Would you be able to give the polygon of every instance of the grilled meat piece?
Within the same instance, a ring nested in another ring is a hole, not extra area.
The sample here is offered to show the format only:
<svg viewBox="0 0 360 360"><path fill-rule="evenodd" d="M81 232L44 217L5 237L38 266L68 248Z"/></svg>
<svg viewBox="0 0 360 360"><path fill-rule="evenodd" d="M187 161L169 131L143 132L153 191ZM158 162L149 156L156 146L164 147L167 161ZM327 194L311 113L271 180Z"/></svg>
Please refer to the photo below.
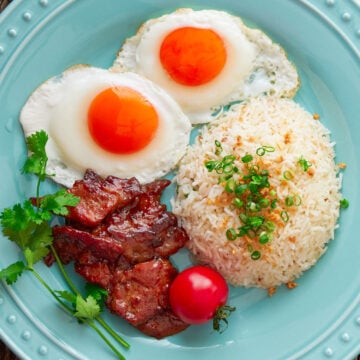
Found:
<svg viewBox="0 0 360 360"><path fill-rule="evenodd" d="M176 334L186 329L189 325L185 323L181 320L173 313L171 309L168 309L164 311L157 314L153 317L149 319L145 322L137 326L140 331L149 336L159 339Z"/></svg>
<svg viewBox="0 0 360 360"><path fill-rule="evenodd" d="M106 218L104 222L91 232L96 236L111 237L122 245L124 251L122 255L131 263L136 263L146 261L157 256L167 257L175 253L183 246L189 238L183 229L177 226L177 219L173 213L166 211L166 207L160 203L160 198L162 190L170 183L166 180L160 180L152 183L143 188L142 194L132 203L124 208L120 208L112 214Z"/></svg>
<svg viewBox="0 0 360 360"><path fill-rule="evenodd" d="M176 275L177 271L168 260L160 259L154 259L149 261L137 264L128 270L115 271L108 287L109 295L106 302L107 306L111 312L115 313L123 318L133 325L138 325L143 323L157 314L168 308L168 291L170 284Z"/></svg>
<svg viewBox="0 0 360 360"><path fill-rule="evenodd" d="M116 177L110 176L104 179L91 170L86 170L83 180L76 181L71 189L67 191L74 195L80 197L80 203L75 207L70 207L69 212L68 219L82 224L82 225L91 227L100 223L108 214L113 212L116 208L124 206L132 201L136 196L140 194L140 184L137 179L133 178L127 179L121 179Z"/></svg>
<svg viewBox="0 0 360 360"><path fill-rule="evenodd" d="M62 262L65 264L77 259L85 252L90 252L99 260L105 259L110 262L115 263L123 251L121 243L115 241L112 238L103 236L95 236L91 233L87 231L77 229L71 226L65 226L54 226L53 228L54 246Z"/></svg>
<svg viewBox="0 0 360 360"><path fill-rule="evenodd" d="M142 332L150 336L160 339L164 337L173 335L186 329L189 325L180 320L171 310L169 302L168 293L171 283L177 274L177 270L174 268L169 260L159 258L137 264L130 268L124 270L124 262L115 267L105 262L92 261L91 254L84 254L75 264L75 270L89 282L94 283L105 288L108 292L106 303L107 308L113 313L123 318Z"/></svg>
<svg viewBox="0 0 360 360"><path fill-rule="evenodd" d="M175 253L184 246L189 238L183 228L178 227L176 216L166 210L166 206L160 203L161 192L171 183L167 180L159 180L141 187L141 193L125 206L119 207L111 213L98 225L92 228L86 227L87 223L73 223L63 226L55 226L53 230L54 245L62 261L66 263L79 257L82 252L90 250L99 261L106 260L114 263L121 254L131 264L147 261L155 257L167 257ZM86 208L79 203L74 209L81 207L81 213ZM90 196L92 205L95 205L92 192Z"/></svg>

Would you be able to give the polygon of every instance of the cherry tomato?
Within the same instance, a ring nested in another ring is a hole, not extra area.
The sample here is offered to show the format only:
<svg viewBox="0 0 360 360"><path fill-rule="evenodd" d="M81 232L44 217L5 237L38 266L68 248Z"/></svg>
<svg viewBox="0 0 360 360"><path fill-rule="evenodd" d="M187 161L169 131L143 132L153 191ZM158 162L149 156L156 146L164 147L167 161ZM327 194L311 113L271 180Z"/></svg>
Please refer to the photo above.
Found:
<svg viewBox="0 0 360 360"><path fill-rule="evenodd" d="M201 324L213 319L217 312L217 310L225 305L228 299L228 287L226 282L222 276L216 271L208 267L196 265L186 269L178 274L171 285L169 294L170 298L170 304L174 313L183 321L189 324Z"/></svg>

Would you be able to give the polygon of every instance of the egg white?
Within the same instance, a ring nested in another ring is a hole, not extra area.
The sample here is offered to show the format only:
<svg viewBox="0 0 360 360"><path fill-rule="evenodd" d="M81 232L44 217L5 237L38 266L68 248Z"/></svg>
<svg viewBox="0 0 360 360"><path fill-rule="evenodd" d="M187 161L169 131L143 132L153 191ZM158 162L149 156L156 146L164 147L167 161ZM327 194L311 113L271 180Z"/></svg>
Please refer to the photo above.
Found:
<svg viewBox="0 0 360 360"><path fill-rule="evenodd" d="M46 148L48 159L47 173L54 174L53 180L68 187L72 186L75 180L81 179L86 169L91 168L100 175L105 176L112 175L124 178L135 176L141 183L147 183L163 176L173 169L185 152L188 144L191 128L191 124L178 105L169 95L156 85L136 74L130 73L114 73L108 70L87 66L77 66L66 70L59 76L51 78L38 87L31 95L21 111L20 120L26 137L39 130L45 130L50 137ZM92 100L103 90L116 86L126 86L139 92L153 105L157 112L159 120L159 126L153 139L145 148L134 153L124 155L107 152L95 143L90 134L87 124L87 113Z"/></svg>
<svg viewBox="0 0 360 360"><path fill-rule="evenodd" d="M130 71L140 74L159 84L174 97L188 116L193 124L209 122L215 110L233 101L245 100L255 96L270 95L282 97L293 97L299 86L299 79L296 69L288 59L284 50L261 31L247 27L240 18L222 11L212 10L204 10L180 9L172 13L145 22L140 28L136 35L126 40L115 59L112 70L121 72ZM212 29L223 39L227 53L227 62L221 73L209 83L193 87L186 86L176 83L164 70L158 56L162 41L169 32L184 26L191 26Z"/></svg>

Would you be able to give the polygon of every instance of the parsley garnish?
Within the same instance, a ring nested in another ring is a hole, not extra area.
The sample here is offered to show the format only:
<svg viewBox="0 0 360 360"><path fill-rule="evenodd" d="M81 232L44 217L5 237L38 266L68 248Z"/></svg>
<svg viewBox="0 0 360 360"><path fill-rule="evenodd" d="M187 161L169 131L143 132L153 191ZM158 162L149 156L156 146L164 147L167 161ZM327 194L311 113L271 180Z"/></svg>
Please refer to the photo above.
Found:
<svg viewBox="0 0 360 360"><path fill-rule="evenodd" d="M18 203L11 208L4 209L0 215L2 230L3 235L16 244L22 251L23 259L12 264L0 271L0 279L4 279L9 285L14 284L25 270L31 272L35 277L67 312L78 319L80 323L84 323L93 328L118 357L125 360L124 356L120 353L97 325L98 322L119 344L129 349L129 344L118 335L100 316L107 291L94 285L87 285L87 294L83 297L68 276L53 246L52 230L49 221L56 215L67 216L69 207L76 206L79 201L77 197L62 189L52 194L45 195L40 197L40 185L50 174L45 173L48 159L45 148L48 140L48 136L45 131L38 131L26 139L29 155L22 169L22 173L37 175L36 198L25 200L22 204ZM71 290L53 290L35 269L34 265L48 255L51 250L63 276Z"/></svg>

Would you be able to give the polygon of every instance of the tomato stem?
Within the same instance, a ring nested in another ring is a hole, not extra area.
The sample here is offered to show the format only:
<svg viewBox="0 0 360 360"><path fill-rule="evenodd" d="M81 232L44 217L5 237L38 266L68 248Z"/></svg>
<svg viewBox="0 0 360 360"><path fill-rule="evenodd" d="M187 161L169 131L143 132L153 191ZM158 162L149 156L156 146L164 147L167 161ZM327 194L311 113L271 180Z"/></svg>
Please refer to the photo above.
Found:
<svg viewBox="0 0 360 360"><path fill-rule="evenodd" d="M228 325L228 318L231 314L233 312L236 310L236 307L231 306L227 305L223 305L223 306L218 307L213 318L213 328L214 330L219 332L220 333L224 332L227 329Z"/></svg>

